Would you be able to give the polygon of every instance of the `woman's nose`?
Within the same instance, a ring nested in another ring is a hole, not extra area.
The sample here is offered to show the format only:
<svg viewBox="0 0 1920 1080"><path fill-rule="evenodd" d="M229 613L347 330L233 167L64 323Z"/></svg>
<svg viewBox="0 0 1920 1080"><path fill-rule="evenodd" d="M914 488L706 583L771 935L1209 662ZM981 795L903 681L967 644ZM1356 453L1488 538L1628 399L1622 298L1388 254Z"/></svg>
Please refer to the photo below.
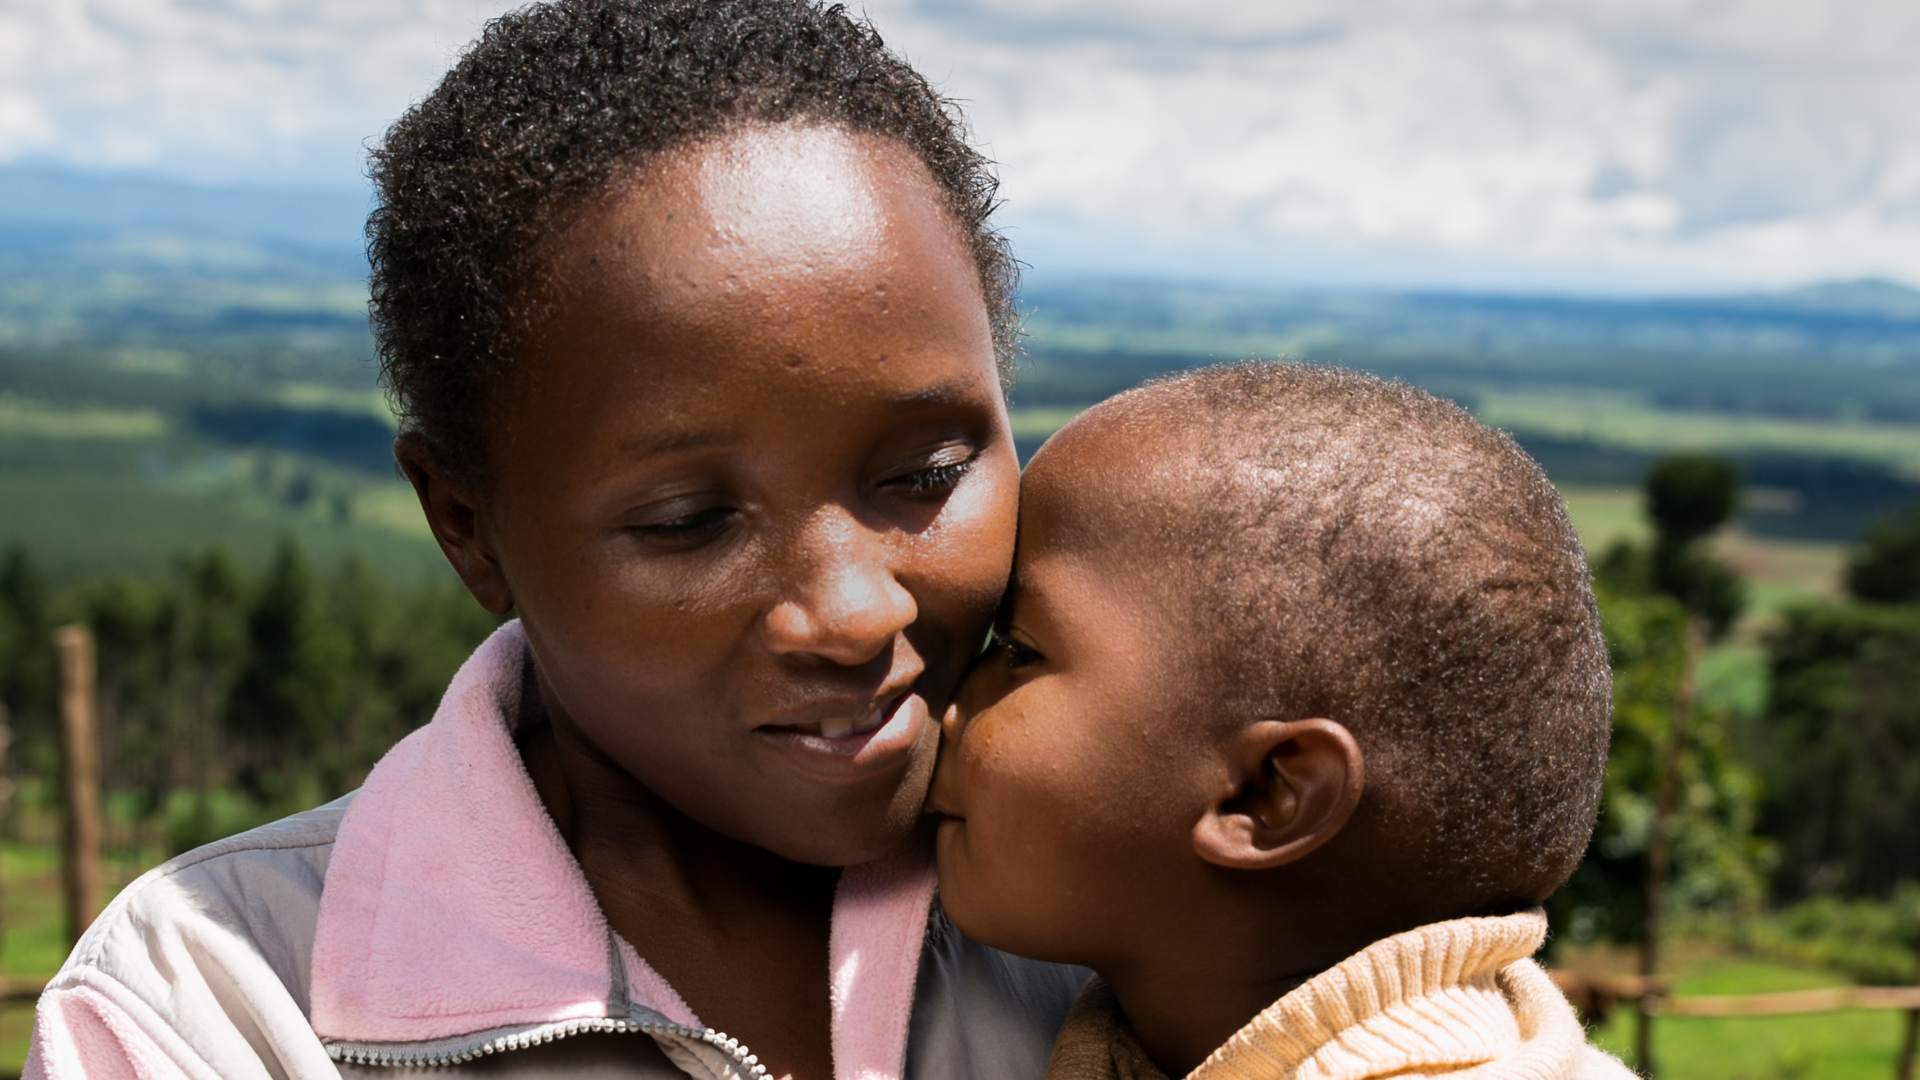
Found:
<svg viewBox="0 0 1920 1080"><path fill-rule="evenodd" d="M798 574L784 575L793 584L766 616L768 646L781 655L811 654L843 666L855 666L874 659L917 619L917 602L895 576L894 551L886 538L843 514L816 524L801 546Z"/></svg>

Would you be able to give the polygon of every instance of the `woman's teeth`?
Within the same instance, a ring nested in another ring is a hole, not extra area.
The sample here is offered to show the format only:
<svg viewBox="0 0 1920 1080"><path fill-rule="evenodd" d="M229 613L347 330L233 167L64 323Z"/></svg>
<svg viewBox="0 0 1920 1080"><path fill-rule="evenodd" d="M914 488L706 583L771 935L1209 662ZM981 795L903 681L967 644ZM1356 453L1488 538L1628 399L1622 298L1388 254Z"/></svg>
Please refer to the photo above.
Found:
<svg viewBox="0 0 1920 1080"><path fill-rule="evenodd" d="M842 739L865 734L882 727L886 715L879 710L859 720L848 718L833 718L815 723L796 725L791 729L802 734L810 734L829 739Z"/></svg>

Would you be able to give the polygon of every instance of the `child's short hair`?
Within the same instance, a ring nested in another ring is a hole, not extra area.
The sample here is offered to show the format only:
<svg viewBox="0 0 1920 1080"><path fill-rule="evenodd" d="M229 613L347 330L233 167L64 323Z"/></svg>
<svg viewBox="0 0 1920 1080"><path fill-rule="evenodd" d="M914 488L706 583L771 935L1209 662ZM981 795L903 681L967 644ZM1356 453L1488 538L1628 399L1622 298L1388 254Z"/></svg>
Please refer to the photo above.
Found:
<svg viewBox="0 0 1920 1080"><path fill-rule="evenodd" d="M482 475L492 391L510 368L538 243L577 208L665 151L748 123L815 120L897 140L925 164L972 248L1004 372L1017 345L1016 265L1008 245L988 224L997 186L988 161L969 146L961 114L906 63L889 52L871 26L811 0L552 0L495 19L432 93L402 116L371 155L377 206L368 225L372 319L383 375L405 427L424 436L446 469Z"/></svg>
<svg viewBox="0 0 1920 1080"><path fill-rule="evenodd" d="M1584 854L1597 812L1610 737L1611 675L1587 565L1564 505L1540 468L1507 435L1485 427L1459 406L1403 384L1335 368L1256 362L1207 368L1134 390L1139 406L1199 429L1202 451L1197 512L1162 523L1162 539L1189 553L1191 616L1211 643L1206 695L1225 693L1229 717L1332 718L1350 727L1368 758L1367 796L1416 863L1413 882L1462 915L1537 904L1565 881Z"/></svg>

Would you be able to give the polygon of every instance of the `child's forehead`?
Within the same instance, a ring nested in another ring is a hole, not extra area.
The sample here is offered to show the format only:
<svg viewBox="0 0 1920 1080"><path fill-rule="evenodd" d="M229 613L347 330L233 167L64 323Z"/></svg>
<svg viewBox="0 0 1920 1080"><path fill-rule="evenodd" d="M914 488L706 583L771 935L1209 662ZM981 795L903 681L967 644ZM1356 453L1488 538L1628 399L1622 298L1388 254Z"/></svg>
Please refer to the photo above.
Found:
<svg viewBox="0 0 1920 1080"><path fill-rule="evenodd" d="M1150 567L1161 564L1172 537L1185 535L1206 509L1207 491L1204 430L1199 426L1175 414L1133 408L1124 402L1109 402L1082 414L1048 441L1024 472L1021 491L1023 528L1030 525L1036 539L1055 551L1072 551L1125 564Z"/></svg>

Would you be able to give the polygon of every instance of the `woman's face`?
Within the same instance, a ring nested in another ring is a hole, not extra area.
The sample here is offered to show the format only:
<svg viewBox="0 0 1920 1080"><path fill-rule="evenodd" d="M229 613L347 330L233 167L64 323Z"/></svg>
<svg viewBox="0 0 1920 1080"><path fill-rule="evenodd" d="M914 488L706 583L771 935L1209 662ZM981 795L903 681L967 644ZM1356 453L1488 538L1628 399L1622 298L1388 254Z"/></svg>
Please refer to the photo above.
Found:
<svg viewBox="0 0 1920 1080"><path fill-rule="evenodd" d="M750 128L667 155L549 244L543 313L525 351L492 445L495 480L482 514L510 600L525 624L550 711L666 802L715 831L797 861L839 866L883 854L913 827L933 769L940 712L979 645L1011 564L1018 477L985 305L967 243L921 163L898 144L829 127L790 124Z"/></svg>

